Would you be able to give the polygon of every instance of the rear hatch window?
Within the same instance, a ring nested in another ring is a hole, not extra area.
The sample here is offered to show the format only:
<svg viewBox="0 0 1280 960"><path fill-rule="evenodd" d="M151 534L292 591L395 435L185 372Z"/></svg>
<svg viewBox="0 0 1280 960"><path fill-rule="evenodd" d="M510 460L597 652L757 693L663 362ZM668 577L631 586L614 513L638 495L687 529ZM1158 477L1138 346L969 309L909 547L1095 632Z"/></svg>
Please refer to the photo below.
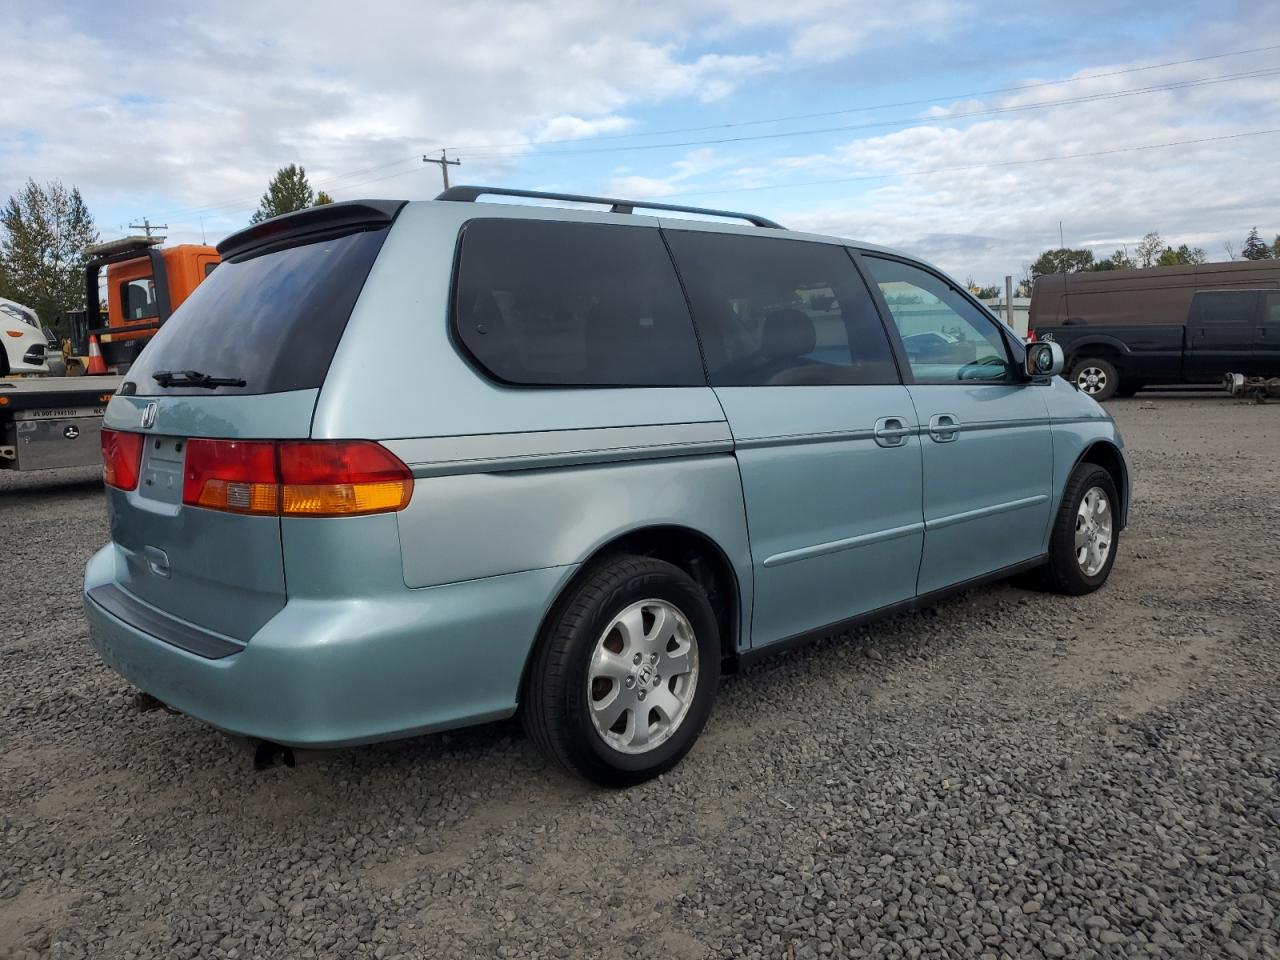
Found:
<svg viewBox="0 0 1280 960"><path fill-rule="evenodd" d="M160 329L131 368L124 393L140 395L210 395L210 388L179 380L164 387L153 378L156 373L194 371L220 380L243 381L243 385L220 382L216 395L273 393L320 388L360 291L390 227L384 226L244 255L225 261L203 281Z"/></svg>

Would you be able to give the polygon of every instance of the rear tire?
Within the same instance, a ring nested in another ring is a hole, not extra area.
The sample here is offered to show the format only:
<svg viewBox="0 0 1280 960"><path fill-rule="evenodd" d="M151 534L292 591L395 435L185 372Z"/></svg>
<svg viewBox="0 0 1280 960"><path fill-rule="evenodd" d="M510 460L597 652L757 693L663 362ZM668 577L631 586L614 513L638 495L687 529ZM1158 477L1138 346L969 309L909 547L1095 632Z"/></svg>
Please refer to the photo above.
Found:
<svg viewBox="0 0 1280 960"><path fill-rule="evenodd" d="M1092 463L1081 463L1075 468L1067 482L1051 536L1048 565L1044 572L1045 586L1054 592L1077 596L1095 591L1106 582L1117 555L1119 543L1119 498L1113 478L1104 468Z"/></svg>
<svg viewBox="0 0 1280 960"><path fill-rule="evenodd" d="M1112 397L1120 387L1121 379L1118 370L1111 361L1097 357L1087 357L1076 362L1069 378L1080 390L1101 403Z"/></svg>
<svg viewBox="0 0 1280 960"><path fill-rule="evenodd" d="M560 599L545 626L526 683L521 721L540 751L567 770L603 786L626 787L655 777L675 766L692 747L710 714L720 675L720 643L716 619L703 589L679 567L653 558L625 555L605 560Z"/></svg>

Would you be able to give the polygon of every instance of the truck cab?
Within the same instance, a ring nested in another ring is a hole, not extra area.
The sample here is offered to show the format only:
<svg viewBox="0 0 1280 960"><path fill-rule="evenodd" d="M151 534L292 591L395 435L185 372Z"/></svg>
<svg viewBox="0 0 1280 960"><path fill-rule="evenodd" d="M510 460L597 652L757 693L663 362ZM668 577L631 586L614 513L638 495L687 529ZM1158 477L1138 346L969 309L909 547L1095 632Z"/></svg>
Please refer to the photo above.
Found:
<svg viewBox="0 0 1280 960"><path fill-rule="evenodd" d="M155 332L220 262L216 249L206 245L184 244L161 249L157 238L128 237L90 247L86 270L87 303L102 303L101 274L105 266L106 316L90 322L90 333L97 335L106 365L123 370L135 359L145 344Z"/></svg>

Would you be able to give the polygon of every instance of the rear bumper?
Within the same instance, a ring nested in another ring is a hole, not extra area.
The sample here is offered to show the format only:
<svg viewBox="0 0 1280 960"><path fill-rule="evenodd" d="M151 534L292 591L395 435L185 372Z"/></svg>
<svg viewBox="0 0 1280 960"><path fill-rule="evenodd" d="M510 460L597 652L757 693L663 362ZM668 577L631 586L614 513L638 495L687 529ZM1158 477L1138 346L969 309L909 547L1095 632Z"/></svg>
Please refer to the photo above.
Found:
<svg viewBox="0 0 1280 960"><path fill-rule="evenodd" d="M228 732L297 747L334 747L402 737L506 717L514 712L524 665L545 611L575 568L557 567L415 590L376 599L293 599L257 632L241 652L215 659L195 655L118 617L91 598L88 591L114 583L115 546L109 545L95 554L86 568L84 605L93 646L108 665L141 689L178 710Z"/></svg>

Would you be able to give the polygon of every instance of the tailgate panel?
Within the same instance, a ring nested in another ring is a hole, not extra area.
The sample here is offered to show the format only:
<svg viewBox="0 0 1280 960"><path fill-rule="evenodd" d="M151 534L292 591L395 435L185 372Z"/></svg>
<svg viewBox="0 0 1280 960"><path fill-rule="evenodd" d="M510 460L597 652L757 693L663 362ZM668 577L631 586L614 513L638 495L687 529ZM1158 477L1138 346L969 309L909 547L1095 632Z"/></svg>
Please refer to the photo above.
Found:
<svg viewBox="0 0 1280 960"><path fill-rule="evenodd" d="M135 490L106 489L111 538L116 546L115 584L126 593L159 611L204 630L244 644L287 602L280 519L274 516L248 516L182 505L182 484L188 437L218 437L231 439L304 437L308 434L315 391L256 396L158 397L115 396L107 410L106 427L145 433L139 483ZM140 428L144 419L155 423L148 431ZM157 406L149 418L144 415L150 404Z"/></svg>

